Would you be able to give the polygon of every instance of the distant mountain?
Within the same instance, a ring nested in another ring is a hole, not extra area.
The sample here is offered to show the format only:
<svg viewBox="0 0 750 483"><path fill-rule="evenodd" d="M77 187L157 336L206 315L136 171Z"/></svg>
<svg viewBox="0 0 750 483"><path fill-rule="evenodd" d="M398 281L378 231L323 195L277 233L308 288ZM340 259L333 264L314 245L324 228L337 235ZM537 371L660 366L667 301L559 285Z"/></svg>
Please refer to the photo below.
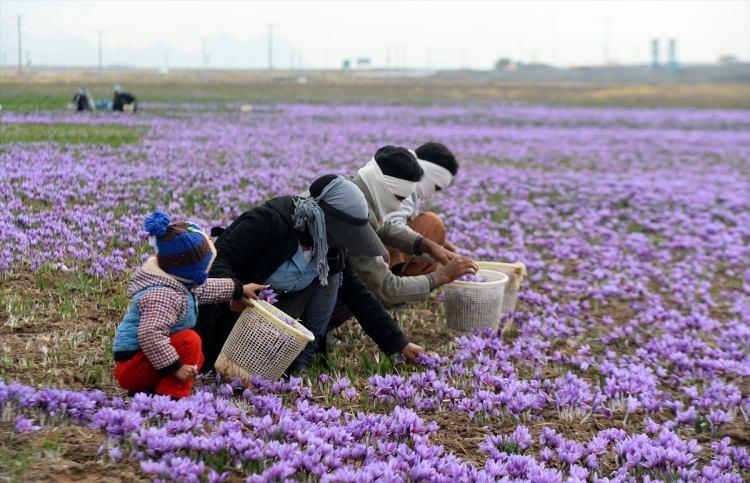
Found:
<svg viewBox="0 0 750 483"><path fill-rule="evenodd" d="M98 50L97 43L84 37L65 33L48 35L26 34L23 39L24 64L27 60L27 53L33 65L72 66L90 66L94 67L98 65ZM157 41L140 48L120 47L107 46L106 35L103 50L103 65L119 65L161 68L166 64L171 68L201 68L204 64L203 47L195 50L186 50L162 41ZM267 37L263 35L247 40L241 40L229 34L220 34L205 39L205 48L207 56L207 64L209 68L262 68L267 66L268 60ZM273 39L273 63L276 68L289 68L294 48L281 37L275 35ZM17 45L14 37L6 32L0 38L0 62L7 65L14 65L17 60ZM294 62L305 65L304 59L295 58Z"/></svg>

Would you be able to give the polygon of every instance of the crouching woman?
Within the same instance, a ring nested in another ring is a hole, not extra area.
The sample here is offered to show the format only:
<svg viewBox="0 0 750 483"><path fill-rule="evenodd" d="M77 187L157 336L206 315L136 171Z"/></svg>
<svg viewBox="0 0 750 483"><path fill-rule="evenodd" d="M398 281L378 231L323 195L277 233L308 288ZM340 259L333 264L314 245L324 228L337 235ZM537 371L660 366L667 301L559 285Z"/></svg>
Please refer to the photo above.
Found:
<svg viewBox="0 0 750 483"><path fill-rule="evenodd" d="M145 228L156 240L157 254L151 257L133 274L129 290L131 301L128 311L116 331L114 340L115 378L122 387L132 393L147 392L179 398L189 395L193 382L204 361L200 337L192 329L197 321L198 305L233 300L241 301L244 297L257 298L256 291L265 287L252 284L243 285L235 278L208 278L208 272L217 253L209 237L196 225L183 222L171 223L168 215L158 210L146 218Z"/></svg>
<svg viewBox="0 0 750 483"><path fill-rule="evenodd" d="M385 352L394 353L410 347L412 353L419 348L408 342L398 326L374 296L359 280L347 263L347 252L368 256L383 256L387 251L368 222L368 210L365 198L354 184L337 175L326 175L311 183L309 197L284 196L272 199L241 215L221 234L216 243L217 259L211 274L217 277L226 277L269 285L280 297L275 306L297 319L314 334L315 340L308 345L287 372L301 374L309 368L314 355L324 340L329 320L338 294L350 300L355 316L364 316L363 328ZM216 304L201 308L197 330L201 336L206 353L205 371L211 369L243 307L234 302Z"/></svg>

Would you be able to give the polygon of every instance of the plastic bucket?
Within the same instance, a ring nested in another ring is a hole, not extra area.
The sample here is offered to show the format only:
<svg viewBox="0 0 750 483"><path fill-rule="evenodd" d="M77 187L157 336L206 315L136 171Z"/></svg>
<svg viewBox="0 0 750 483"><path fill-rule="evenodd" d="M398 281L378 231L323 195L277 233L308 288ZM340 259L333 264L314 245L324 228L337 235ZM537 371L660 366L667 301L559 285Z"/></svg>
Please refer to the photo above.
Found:
<svg viewBox="0 0 750 483"><path fill-rule="evenodd" d="M454 281L444 287L447 328L461 332L471 332L476 329L497 328L502 312L505 288L509 280L508 276L502 272L485 269L481 269L476 273L486 280L482 282L474 282Z"/></svg>
<svg viewBox="0 0 750 483"><path fill-rule="evenodd" d="M526 266L520 262L509 263L501 262L480 261L476 262L480 269L487 269L504 273L508 276L509 281L506 285L503 302L502 314L506 314L515 310L518 290L523 280L526 276Z"/></svg>

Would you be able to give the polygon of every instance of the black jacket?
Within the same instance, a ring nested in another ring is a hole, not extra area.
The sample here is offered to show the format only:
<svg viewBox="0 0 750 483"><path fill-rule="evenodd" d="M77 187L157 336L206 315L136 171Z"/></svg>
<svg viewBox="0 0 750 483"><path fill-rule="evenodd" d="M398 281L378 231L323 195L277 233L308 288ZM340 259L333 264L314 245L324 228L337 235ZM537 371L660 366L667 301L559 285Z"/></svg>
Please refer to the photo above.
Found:
<svg viewBox="0 0 750 483"><path fill-rule="evenodd" d="M114 111L123 111L123 105L128 104L135 103L137 98L128 92L119 92L113 96L112 109Z"/></svg>
<svg viewBox="0 0 750 483"><path fill-rule="evenodd" d="M92 110L91 105L89 98L86 94L81 94L77 92L74 96L72 101L76 106L76 110L79 112Z"/></svg>
<svg viewBox="0 0 750 483"><path fill-rule="evenodd" d="M294 197L286 196L273 199L240 215L220 236L216 242L217 256L210 273L211 277L231 277L246 283L262 283L283 263L292 259L298 248L300 241L298 232L294 230L291 218ZM385 353L399 352L408 342L398 325L378 300L360 280L352 268L348 266L345 251L335 248L328 253L329 274L343 272L343 282L339 292L339 297L353 313L364 330ZM216 304L199 308L199 321L196 329L202 337L206 362L204 366L206 370L210 369L239 314L229 310L228 304Z"/></svg>
<svg viewBox="0 0 750 483"><path fill-rule="evenodd" d="M211 277L234 277L246 283L261 283L273 274L281 264L293 258L300 243L298 232L294 230L291 217L294 207L294 197L285 196L272 199L240 215L220 236L216 242L217 256L211 271ZM339 249L331 249L328 254L329 274L341 272L344 267L344 255Z"/></svg>

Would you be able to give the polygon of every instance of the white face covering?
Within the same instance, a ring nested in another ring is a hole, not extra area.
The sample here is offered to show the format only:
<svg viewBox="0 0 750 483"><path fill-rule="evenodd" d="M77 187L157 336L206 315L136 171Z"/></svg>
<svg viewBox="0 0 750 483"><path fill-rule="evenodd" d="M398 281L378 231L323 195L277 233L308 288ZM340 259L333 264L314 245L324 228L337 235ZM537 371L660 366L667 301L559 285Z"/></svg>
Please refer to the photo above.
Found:
<svg viewBox="0 0 750 483"><path fill-rule="evenodd" d="M418 161L425 173L422 179L417 185L416 192L421 202L429 201L435 193L438 187L442 190L447 188L453 182L453 177L449 170L437 164L419 159Z"/></svg>
<svg viewBox="0 0 750 483"><path fill-rule="evenodd" d="M398 210L401 202L397 197L405 198L411 195L418 183L395 177L384 175L381 169L373 157L358 173L369 190L374 202L375 213L378 225L382 225L383 221L388 213Z"/></svg>

